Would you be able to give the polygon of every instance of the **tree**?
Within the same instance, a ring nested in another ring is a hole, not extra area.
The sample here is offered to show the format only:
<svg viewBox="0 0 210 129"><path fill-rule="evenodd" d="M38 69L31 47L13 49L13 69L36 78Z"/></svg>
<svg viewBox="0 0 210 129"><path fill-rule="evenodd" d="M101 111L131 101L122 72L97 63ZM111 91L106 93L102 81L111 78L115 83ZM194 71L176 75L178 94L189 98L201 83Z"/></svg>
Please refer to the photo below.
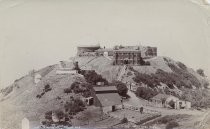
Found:
<svg viewBox="0 0 210 129"><path fill-rule="evenodd" d="M127 95L128 90L127 86L123 83L119 81L115 81L111 84L114 85L115 85L118 91L119 95L126 97Z"/></svg>
<svg viewBox="0 0 210 129"><path fill-rule="evenodd" d="M108 81L102 77L102 76L98 74L93 70L91 71L87 71L83 73L84 76L87 82L94 85L98 82L104 82L106 86L107 83L108 85Z"/></svg>
<svg viewBox="0 0 210 129"><path fill-rule="evenodd" d="M203 69L199 69L196 71L200 76L205 77L204 70Z"/></svg>
<svg viewBox="0 0 210 129"><path fill-rule="evenodd" d="M59 122L63 119L65 115L63 111L59 110L57 110L56 109L55 114L57 117L59 121Z"/></svg>
<svg viewBox="0 0 210 129"><path fill-rule="evenodd" d="M143 107L140 108L140 112L142 115L143 111Z"/></svg>
<svg viewBox="0 0 210 129"><path fill-rule="evenodd" d="M71 93L71 88L66 88L65 90L64 88L64 93L68 93L67 94Z"/></svg>
<svg viewBox="0 0 210 129"><path fill-rule="evenodd" d="M85 105L84 105L83 101L79 99L74 99L74 98L70 101L65 103L64 107L66 112L67 112L71 115L74 115L79 112L84 110Z"/></svg>
<svg viewBox="0 0 210 129"><path fill-rule="evenodd" d="M52 121L52 111L47 111L45 114L45 119L49 121Z"/></svg>
<svg viewBox="0 0 210 129"><path fill-rule="evenodd" d="M158 94L157 93L155 90L154 90L147 87L138 87L136 91L136 94L137 96L142 98L148 100Z"/></svg>
<svg viewBox="0 0 210 129"><path fill-rule="evenodd" d="M170 106L174 109L175 107L175 103L172 99L168 104Z"/></svg>
<svg viewBox="0 0 210 129"><path fill-rule="evenodd" d="M122 125L123 124L128 122L128 120L125 116L121 121Z"/></svg>
<svg viewBox="0 0 210 129"><path fill-rule="evenodd" d="M43 92L47 92L51 90L52 90L52 89L49 84L46 84L43 90Z"/></svg>

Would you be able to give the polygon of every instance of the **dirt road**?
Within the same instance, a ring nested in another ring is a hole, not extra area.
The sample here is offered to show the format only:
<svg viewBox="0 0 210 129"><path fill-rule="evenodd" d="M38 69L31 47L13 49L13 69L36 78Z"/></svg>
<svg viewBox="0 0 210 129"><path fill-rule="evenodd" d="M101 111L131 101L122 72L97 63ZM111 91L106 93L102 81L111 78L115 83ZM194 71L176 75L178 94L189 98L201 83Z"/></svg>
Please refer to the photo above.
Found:
<svg viewBox="0 0 210 129"><path fill-rule="evenodd" d="M210 129L210 110L208 110L204 115L202 120L201 121L198 126L199 129Z"/></svg>

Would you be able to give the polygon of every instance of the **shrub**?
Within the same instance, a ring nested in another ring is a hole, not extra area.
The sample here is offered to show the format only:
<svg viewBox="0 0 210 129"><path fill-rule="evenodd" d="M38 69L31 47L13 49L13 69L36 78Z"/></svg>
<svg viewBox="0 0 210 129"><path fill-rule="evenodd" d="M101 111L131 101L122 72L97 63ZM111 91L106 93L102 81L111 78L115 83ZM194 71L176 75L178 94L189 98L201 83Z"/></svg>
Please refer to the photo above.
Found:
<svg viewBox="0 0 210 129"><path fill-rule="evenodd" d="M128 88L127 87L125 84L119 81L113 81L111 85L115 85L118 91L119 95L126 97L127 95Z"/></svg>
<svg viewBox="0 0 210 129"><path fill-rule="evenodd" d="M41 95L42 96L46 93L44 92L42 92Z"/></svg>
<svg viewBox="0 0 210 129"><path fill-rule="evenodd" d="M57 100L61 100L61 97L57 96L56 99Z"/></svg>
<svg viewBox="0 0 210 129"><path fill-rule="evenodd" d="M209 84L209 82L204 82L203 86L204 84L204 88L208 88Z"/></svg>
<svg viewBox="0 0 210 129"><path fill-rule="evenodd" d="M41 124L45 126L49 127L54 123L50 121L51 122L47 121L42 121Z"/></svg>
<svg viewBox="0 0 210 129"><path fill-rule="evenodd" d="M143 111L143 107L140 108L140 112L142 115Z"/></svg>
<svg viewBox="0 0 210 129"><path fill-rule="evenodd" d="M59 120L59 121L64 118L65 115L63 111L61 110L56 110L55 113L57 117Z"/></svg>
<svg viewBox="0 0 210 129"><path fill-rule="evenodd" d="M171 122L170 122L166 125L166 129L172 129L179 126L179 124L177 122L173 121Z"/></svg>
<svg viewBox="0 0 210 129"><path fill-rule="evenodd" d="M200 107L198 108L205 108L210 107L210 95L208 91L204 89L202 91L202 89L194 91L195 90L187 89L182 89L183 93L181 97L182 100L189 101L191 102L191 106L196 108Z"/></svg>
<svg viewBox="0 0 210 129"><path fill-rule="evenodd" d="M85 105L84 104L82 100L78 99L73 99L70 101L65 103L64 107L66 112L67 112L71 115L74 115L79 112L84 110Z"/></svg>
<svg viewBox="0 0 210 129"><path fill-rule="evenodd" d="M165 62L169 63L169 60L168 59L164 57L165 58L163 58Z"/></svg>
<svg viewBox="0 0 210 129"><path fill-rule="evenodd" d="M203 69L199 69L195 71L200 75L200 76L205 77L204 70Z"/></svg>
<svg viewBox="0 0 210 129"><path fill-rule="evenodd" d="M125 116L121 121L122 125L123 123L127 123L128 121L128 120Z"/></svg>
<svg viewBox="0 0 210 129"><path fill-rule="evenodd" d="M67 93L68 91L70 94L70 90L71 90L75 93L77 93L75 94L81 93L83 97L90 97L91 95L92 90L92 86L88 83L83 83L76 82L72 83L71 87L68 89L63 89L66 91L63 91Z"/></svg>
<svg viewBox="0 0 210 129"><path fill-rule="evenodd" d="M71 93L71 88L65 88L64 91L64 93L68 93L67 94Z"/></svg>
<svg viewBox="0 0 210 129"><path fill-rule="evenodd" d="M52 89L48 83L47 86L46 84L43 90L43 92L47 92L52 90Z"/></svg>
<svg viewBox="0 0 210 129"><path fill-rule="evenodd" d="M145 65L149 66L151 64L149 63L151 62L147 61L146 60Z"/></svg>
<svg viewBox="0 0 210 129"><path fill-rule="evenodd" d="M3 89L2 88L0 92L5 96L9 94L13 91L13 85L10 86Z"/></svg>
<svg viewBox="0 0 210 129"><path fill-rule="evenodd" d="M172 120L168 118L170 117L165 116L167 117L163 117L157 122L161 124L166 124L170 121Z"/></svg>
<svg viewBox="0 0 210 129"><path fill-rule="evenodd" d="M102 77L102 76L98 74L93 70L91 71L82 71L82 73L84 76L87 82L91 84L96 85L97 82L104 82L107 86L108 82L108 81Z"/></svg>
<svg viewBox="0 0 210 129"><path fill-rule="evenodd" d="M50 85L48 84L46 85L45 85L44 89L50 89Z"/></svg>
<svg viewBox="0 0 210 129"><path fill-rule="evenodd" d="M127 76L131 76L132 74L133 73L129 71L127 74Z"/></svg>
<svg viewBox="0 0 210 129"><path fill-rule="evenodd" d="M41 95L38 95L35 97L40 99L41 97Z"/></svg>
<svg viewBox="0 0 210 129"><path fill-rule="evenodd" d="M47 111L45 114L45 119L51 121L52 121L52 111Z"/></svg>
<svg viewBox="0 0 210 129"><path fill-rule="evenodd" d="M157 93L155 90L154 90L147 87L138 87L136 91L136 94L137 96L142 98L148 100L158 94Z"/></svg>
<svg viewBox="0 0 210 129"><path fill-rule="evenodd" d="M157 70L155 74L148 74L140 73L136 71L134 71L135 73L135 77L132 79L136 82L140 84L143 83L147 85L152 88L156 87L157 86L161 84L159 83L165 83L169 88L173 89L175 87L172 85L176 85L179 89L180 88L183 86L186 88L192 88L193 85L200 88L201 84L197 78L186 70L179 68L173 64L168 63L169 67L171 68L173 72L169 73L170 72L166 72L160 69Z"/></svg>
<svg viewBox="0 0 210 129"><path fill-rule="evenodd" d="M170 107L175 108L175 103L172 99L168 104L170 105L168 106L172 106Z"/></svg>
<svg viewBox="0 0 210 129"><path fill-rule="evenodd" d="M177 62L177 64L181 69L186 70L187 69L186 65L181 62Z"/></svg>
<svg viewBox="0 0 210 129"><path fill-rule="evenodd" d="M186 70L181 69L177 67L173 64L171 64L169 63L168 65L174 73L175 75L176 73L176 83L180 80L182 80L182 85L188 88L192 88L192 84L193 85L197 87L200 87L201 85L198 79L193 75Z"/></svg>

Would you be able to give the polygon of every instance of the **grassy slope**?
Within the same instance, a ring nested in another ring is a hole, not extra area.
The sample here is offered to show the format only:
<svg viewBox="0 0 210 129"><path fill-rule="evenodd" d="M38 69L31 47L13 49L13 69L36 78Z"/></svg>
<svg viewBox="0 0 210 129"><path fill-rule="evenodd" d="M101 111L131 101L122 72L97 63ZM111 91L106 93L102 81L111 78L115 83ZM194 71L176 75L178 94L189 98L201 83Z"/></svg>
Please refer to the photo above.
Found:
<svg viewBox="0 0 210 129"><path fill-rule="evenodd" d="M0 104L1 109L0 120L0 127L2 127L6 129L16 129L20 128L21 121L25 116L29 117L32 116L36 116L36 120L40 118L42 114L49 110L62 108L63 106L64 105L60 102L67 100L70 96L63 93L63 89L68 87L76 80L84 81L84 79L80 77L82 76L61 75L56 75L55 72L56 68L55 68L50 72L36 85L34 84L31 76L29 75L25 76L25 77L16 83L19 85L19 88L14 88L12 92L5 97L8 99L3 100ZM42 92L46 84L50 84L50 87L53 89L45 94L39 99L35 97ZM57 100L56 97L60 96L62 100Z"/></svg>
<svg viewBox="0 0 210 129"><path fill-rule="evenodd" d="M1 92L1 99L0 106L1 110L0 119L0 126L4 127L7 129L19 129L21 121L24 116L37 116L37 120L44 112L54 109L62 107L64 105L60 102L66 100L70 97L63 93L63 89L68 87L76 80L84 81L84 78L80 76L64 75L56 75L55 72L58 66L54 65L53 67L49 66L38 71L38 72L44 76L41 82L35 85L31 76L27 75L15 82L19 87L13 85L12 91L7 96L3 97ZM113 66L112 61L104 57L77 57L73 59L79 62L79 64L82 68L91 69L95 70L109 81L115 80L117 77L122 66ZM167 72L172 72L169 66L165 62L163 57L157 57L152 59L148 59L152 66L134 66L133 68L139 72L148 74L155 73L157 69L161 69ZM52 90L48 92L40 99L36 98L36 95L40 94L46 84L50 84ZM202 80L203 78L198 75L197 73L190 69L190 72ZM127 76L127 72L123 80L132 80L132 76ZM61 100L55 100L58 96L62 98ZM73 69L73 63L69 63L69 67L70 65ZM172 60L170 61L176 65L175 61Z"/></svg>

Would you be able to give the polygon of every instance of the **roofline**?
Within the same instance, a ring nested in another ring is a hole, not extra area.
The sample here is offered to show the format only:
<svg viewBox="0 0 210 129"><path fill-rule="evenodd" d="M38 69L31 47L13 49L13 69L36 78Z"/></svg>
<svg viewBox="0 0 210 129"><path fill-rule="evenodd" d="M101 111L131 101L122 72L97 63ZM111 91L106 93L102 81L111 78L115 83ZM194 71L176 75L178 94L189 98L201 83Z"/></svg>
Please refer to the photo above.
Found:
<svg viewBox="0 0 210 129"><path fill-rule="evenodd" d="M100 44L95 44L97 45L79 45L76 47L100 47Z"/></svg>

